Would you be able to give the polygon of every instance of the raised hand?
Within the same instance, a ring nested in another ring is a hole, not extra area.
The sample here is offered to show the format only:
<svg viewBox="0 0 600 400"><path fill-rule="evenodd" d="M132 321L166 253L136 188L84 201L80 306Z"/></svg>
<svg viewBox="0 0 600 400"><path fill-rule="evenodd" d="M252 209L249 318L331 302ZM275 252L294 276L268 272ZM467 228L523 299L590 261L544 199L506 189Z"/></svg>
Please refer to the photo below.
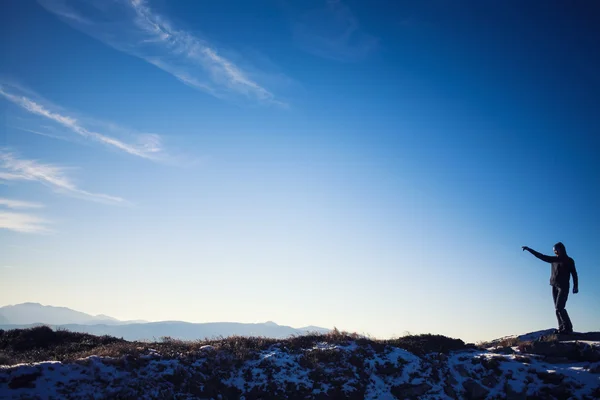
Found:
<svg viewBox="0 0 600 400"><path fill-rule="evenodd" d="M522 246L522 251L529 250L529 247L527 246Z"/></svg>

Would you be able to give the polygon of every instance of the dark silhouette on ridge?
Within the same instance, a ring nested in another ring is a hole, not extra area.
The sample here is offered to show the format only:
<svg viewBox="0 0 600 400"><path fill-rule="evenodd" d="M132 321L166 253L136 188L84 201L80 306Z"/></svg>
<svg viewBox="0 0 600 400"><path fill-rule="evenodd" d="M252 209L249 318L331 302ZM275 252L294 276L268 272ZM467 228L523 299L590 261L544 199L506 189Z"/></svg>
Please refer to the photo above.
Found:
<svg viewBox="0 0 600 400"><path fill-rule="evenodd" d="M563 243L559 242L554 245L554 249L555 256L550 256L544 255L526 246L522 247L523 251L527 250L540 260L551 263L551 273L550 284L552 287L552 291L556 314L559 327L556 333L561 334L568 334L573 333L573 326L566 309L566 304L568 297L570 285L570 276L573 275L573 293L578 294L578 277L574 260L567 255L566 249Z"/></svg>

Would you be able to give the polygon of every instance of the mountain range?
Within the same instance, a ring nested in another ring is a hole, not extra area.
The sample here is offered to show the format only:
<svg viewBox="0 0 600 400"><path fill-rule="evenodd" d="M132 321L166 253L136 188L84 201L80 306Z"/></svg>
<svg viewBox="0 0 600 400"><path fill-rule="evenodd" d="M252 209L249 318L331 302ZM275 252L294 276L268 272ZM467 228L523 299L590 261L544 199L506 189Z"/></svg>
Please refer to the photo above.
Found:
<svg viewBox="0 0 600 400"><path fill-rule="evenodd" d="M106 315L91 315L64 307L47 306L36 303L24 303L22 304L0 307L0 328L5 330L29 327L42 324L50 326L55 329L66 329L73 332L79 332L97 335L109 335L131 341L142 340L156 340L163 337L168 337L181 340L190 340L221 337L227 337L236 335L247 336L257 336L277 338L284 338L309 332L327 333L329 329L313 326L298 328L280 325L270 321L263 323L245 323L227 322L193 323L178 321L149 322L145 321L122 321Z"/></svg>
<svg viewBox="0 0 600 400"><path fill-rule="evenodd" d="M7 324L23 325L40 323L53 325L74 324L86 325L101 324L111 325L135 323L142 323L147 321L121 321L115 318L101 314L95 316L63 307L48 306L37 303L24 303L20 304L0 307L0 323Z"/></svg>

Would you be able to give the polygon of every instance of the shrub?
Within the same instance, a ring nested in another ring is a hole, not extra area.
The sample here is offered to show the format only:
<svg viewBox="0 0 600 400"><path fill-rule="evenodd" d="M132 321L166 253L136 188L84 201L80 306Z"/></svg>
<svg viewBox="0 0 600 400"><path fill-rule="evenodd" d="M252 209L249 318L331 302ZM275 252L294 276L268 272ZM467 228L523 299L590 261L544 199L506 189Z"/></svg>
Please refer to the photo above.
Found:
<svg viewBox="0 0 600 400"><path fill-rule="evenodd" d="M38 326L30 328L0 331L0 350L11 363L44 361L49 360L62 360L73 354L80 353L84 353L90 350L116 343L127 343L123 340L108 336L98 336L61 330L54 331L49 326Z"/></svg>
<svg viewBox="0 0 600 400"><path fill-rule="evenodd" d="M465 349L469 347L462 340L449 338L441 335L424 334L420 335L406 336L386 341L389 344L404 349L417 355L424 355L430 353L442 353L446 354L452 351Z"/></svg>

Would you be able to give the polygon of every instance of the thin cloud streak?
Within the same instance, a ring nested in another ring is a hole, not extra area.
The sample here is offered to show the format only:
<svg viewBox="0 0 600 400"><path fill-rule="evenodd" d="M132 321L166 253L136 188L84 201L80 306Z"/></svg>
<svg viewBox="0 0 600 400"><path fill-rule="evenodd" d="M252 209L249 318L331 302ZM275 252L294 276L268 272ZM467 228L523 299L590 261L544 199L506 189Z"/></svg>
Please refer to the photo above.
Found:
<svg viewBox="0 0 600 400"><path fill-rule="evenodd" d="M22 233L48 233L52 231L47 226L49 222L46 220L33 215L22 213L0 211L0 229L4 229Z"/></svg>
<svg viewBox="0 0 600 400"><path fill-rule="evenodd" d="M230 94L241 95L262 103L287 107L286 103L276 99L274 94L249 76L250 74L225 56L217 48L206 41L178 27L173 26L167 19L150 8L145 0L117 0L109 5L93 0L84 1L88 6L85 11L92 14L94 10L102 14L93 16L89 15L82 16L62 3L48 0L38 0L40 4L75 28L121 51L138 57L169 73L185 84L193 88L204 91L218 98L223 98ZM76 14L77 18L69 17Z"/></svg>
<svg viewBox="0 0 600 400"><path fill-rule="evenodd" d="M379 40L361 29L358 19L346 5L341 0L328 0L326 6L311 11L303 15L294 25L293 30L294 38L299 47L309 53L323 58L345 62L361 61L379 47Z"/></svg>
<svg viewBox="0 0 600 400"><path fill-rule="evenodd" d="M269 91L248 77L246 73L232 62L219 54L217 50L205 41L198 38L187 32L172 28L170 23L166 22L165 18L153 12L146 4L145 0L131 0L130 3L136 13L136 24L151 37L144 42L161 44L171 55L182 55L192 62L202 67L209 72L214 83L227 86L230 90L238 92L265 102L274 102L274 95ZM171 72L184 82L196 82L193 78L182 79L183 74ZM194 84L193 86L201 89L207 86L202 84ZM164 67L169 64L160 63Z"/></svg>
<svg viewBox="0 0 600 400"><path fill-rule="evenodd" d="M66 137L55 135L48 133L38 131L21 127L13 127L13 128L26 132L32 133L41 136L58 140L69 142L74 142L74 141Z"/></svg>
<svg viewBox="0 0 600 400"><path fill-rule="evenodd" d="M32 114L46 118L59 124L67 128L73 132L81 136L120 150L133 155L152 160L156 159L157 153L161 153L160 140L159 135L145 135L140 137L150 140L140 146L136 146L125 143L119 140L100 133L89 130L80 124L77 119L52 111L33 100L23 95L19 95L9 92L5 86L0 86L0 94L6 99L22 108Z"/></svg>
<svg viewBox="0 0 600 400"><path fill-rule="evenodd" d="M1 198L0 196L0 206L2 206L13 209L22 209L39 208L43 208L44 206L43 204L37 203L18 200L16 200L5 198Z"/></svg>
<svg viewBox="0 0 600 400"><path fill-rule="evenodd" d="M65 168L56 165L41 163L35 160L23 159L10 152L6 151L0 149L0 179L11 181L28 181L41 183L51 188L57 192L84 199L107 204L119 204L124 205L129 203L122 198L104 194L88 192L77 187L67 176L65 172Z"/></svg>

